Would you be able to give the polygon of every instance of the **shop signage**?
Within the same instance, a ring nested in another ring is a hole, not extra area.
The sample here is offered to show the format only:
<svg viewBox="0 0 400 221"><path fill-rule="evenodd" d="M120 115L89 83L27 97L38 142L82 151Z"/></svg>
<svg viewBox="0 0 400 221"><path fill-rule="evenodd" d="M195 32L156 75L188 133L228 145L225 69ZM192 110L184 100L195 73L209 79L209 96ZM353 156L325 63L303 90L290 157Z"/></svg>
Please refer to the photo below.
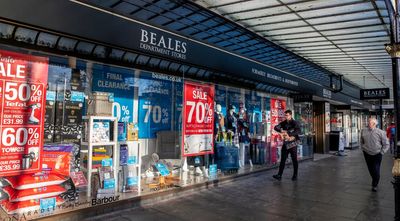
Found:
<svg viewBox="0 0 400 221"><path fill-rule="evenodd" d="M214 96L215 92L214 85L206 84L202 84L186 81L184 84L184 94L183 117L183 134L182 149L183 147L182 156L191 156L202 155L210 153L213 153L213 147L214 117Z"/></svg>
<svg viewBox="0 0 400 221"><path fill-rule="evenodd" d="M48 59L43 57L39 57L0 50L0 94L1 98L0 105L0 115L2 118L0 125L0 134L1 138L0 151L0 176L4 176L17 175L23 173L32 173L41 170L42 151L44 132L44 118L46 103L46 90L48 74Z"/></svg>
<svg viewBox="0 0 400 221"><path fill-rule="evenodd" d="M288 84L292 86L299 86L299 85L298 81L296 81L292 79L286 78L282 76L269 73L267 73L267 78L278 81L283 83Z"/></svg>
<svg viewBox="0 0 400 221"><path fill-rule="evenodd" d="M360 90L360 98L361 100L374 99L389 99L390 97L390 92L389 88L377 88L373 89L364 89Z"/></svg>
<svg viewBox="0 0 400 221"><path fill-rule="evenodd" d="M272 132L271 141L271 159L272 163L277 163L280 159L280 149L282 146L283 142L281 137L279 133L274 130L274 127L280 123L281 121L285 120L285 113L284 113L286 109L286 102L285 100L275 99L271 99L271 128Z"/></svg>
<svg viewBox="0 0 400 221"><path fill-rule="evenodd" d="M324 88L323 91L323 96L324 98L328 98L331 99L332 97L332 92L329 90Z"/></svg>
<svg viewBox="0 0 400 221"><path fill-rule="evenodd" d="M107 66L94 65L93 70L92 91L97 91L113 93L114 98L113 107L113 116L118 118L118 122L124 122L126 123L133 122L133 111L134 89L134 76L132 71L120 68L111 67Z"/></svg>
<svg viewBox="0 0 400 221"><path fill-rule="evenodd" d="M172 57L184 60L186 59L187 46L187 42L170 37L166 37L161 33L156 33L155 31L151 31L146 29L140 29L141 32L140 45L139 45L141 49L152 52L157 53L170 57Z"/></svg>
<svg viewBox="0 0 400 221"><path fill-rule="evenodd" d="M111 203L119 200L120 196L118 194L117 196L113 196L100 198L96 199L92 199L92 206L100 205L105 204Z"/></svg>
<svg viewBox="0 0 400 221"><path fill-rule="evenodd" d="M313 96L310 94L293 94L292 96L294 100L295 103L302 102L312 102L313 100Z"/></svg>

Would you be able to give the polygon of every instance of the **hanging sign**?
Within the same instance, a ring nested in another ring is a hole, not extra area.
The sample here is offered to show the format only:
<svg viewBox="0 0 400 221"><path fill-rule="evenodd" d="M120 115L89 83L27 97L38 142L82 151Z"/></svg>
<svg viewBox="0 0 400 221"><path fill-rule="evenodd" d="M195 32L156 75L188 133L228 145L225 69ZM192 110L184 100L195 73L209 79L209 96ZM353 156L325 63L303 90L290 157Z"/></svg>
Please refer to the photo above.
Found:
<svg viewBox="0 0 400 221"><path fill-rule="evenodd" d="M214 113L214 98L215 90L213 85L205 84L200 84L192 82L184 82L184 94L183 117L183 156L191 156L202 155L210 153L213 153L213 149Z"/></svg>
<svg viewBox="0 0 400 221"><path fill-rule="evenodd" d="M0 50L0 114L1 118L0 129L1 142L0 147L0 176L8 176L17 175L23 173L33 173L41 170L41 164L44 130L44 121L46 102L46 90L48 74L48 58L34 56L5 51Z"/></svg>
<svg viewBox="0 0 400 221"><path fill-rule="evenodd" d="M361 100L374 99L389 99L390 97L390 92L389 88L377 88L373 89L364 89L360 90L360 98Z"/></svg>

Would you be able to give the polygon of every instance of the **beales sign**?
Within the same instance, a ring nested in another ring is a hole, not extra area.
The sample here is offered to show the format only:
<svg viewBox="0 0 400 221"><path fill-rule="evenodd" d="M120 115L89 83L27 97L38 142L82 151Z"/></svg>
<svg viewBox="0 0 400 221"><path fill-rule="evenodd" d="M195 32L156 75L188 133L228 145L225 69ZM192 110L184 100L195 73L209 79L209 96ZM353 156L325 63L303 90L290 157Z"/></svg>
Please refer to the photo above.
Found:
<svg viewBox="0 0 400 221"><path fill-rule="evenodd" d="M141 31L140 48L149 51L172 57L177 58L184 60L186 60L187 44L186 42L169 37L165 37L165 36L159 33L152 32L144 29L141 29Z"/></svg>
<svg viewBox="0 0 400 221"><path fill-rule="evenodd" d="M390 97L390 93L389 88L378 88L374 89L364 89L360 90L360 99L364 100L367 99L389 99Z"/></svg>

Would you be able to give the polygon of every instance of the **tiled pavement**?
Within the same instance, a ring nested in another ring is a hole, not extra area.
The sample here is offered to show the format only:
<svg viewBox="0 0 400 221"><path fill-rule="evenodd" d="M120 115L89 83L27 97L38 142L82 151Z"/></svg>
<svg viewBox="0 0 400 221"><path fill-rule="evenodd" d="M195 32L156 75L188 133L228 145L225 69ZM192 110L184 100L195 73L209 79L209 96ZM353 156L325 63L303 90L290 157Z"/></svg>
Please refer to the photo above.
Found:
<svg viewBox="0 0 400 221"><path fill-rule="evenodd" d="M394 214L394 195L391 180L391 169L393 161L390 155L385 155L382 163L381 174L381 182L377 193L371 192L370 187L371 180L367 168L360 150L354 150L347 153L348 155L344 157L333 156L322 160L300 163L299 172L299 180L295 182L291 181L291 168L286 168L282 182L274 181L271 176L277 171L272 170L241 178L234 181L189 195L143 207L126 210L90 219L95 220L117 221L122 220L176 220L201 221L208 220L212 221L225 220L322 220L328 221L335 220L393 220Z"/></svg>

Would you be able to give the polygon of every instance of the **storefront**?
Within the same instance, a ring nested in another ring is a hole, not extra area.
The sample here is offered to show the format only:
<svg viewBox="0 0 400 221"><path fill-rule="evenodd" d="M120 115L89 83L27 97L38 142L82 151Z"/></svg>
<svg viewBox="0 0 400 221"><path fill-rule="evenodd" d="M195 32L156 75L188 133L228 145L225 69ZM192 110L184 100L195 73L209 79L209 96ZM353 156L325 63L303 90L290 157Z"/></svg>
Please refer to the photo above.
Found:
<svg viewBox="0 0 400 221"><path fill-rule="evenodd" d="M202 182L213 179L227 172L231 173L257 166L269 167L279 162L282 138L271 129L284 118L284 110L294 108L290 98L231 86L212 84L164 74L104 64L96 62L9 46L1 45L4 98L2 114L3 124L2 184L3 214L31 217L46 214L51 215L78 203L77 209L93 205L92 199L98 199L95 204L103 204L102 199L113 197L113 201L188 184L190 179ZM181 133L191 124L182 124L182 118L204 123L204 112L214 123L214 129L208 126L210 138L190 139L195 136L208 136L204 131L197 134ZM209 89L208 94L197 94L196 98L207 102L188 101L190 96L185 98L187 103L195 106L186 106L186 116L182 115L184 95L191 84L199 93ZM295 118L306 118L302 124L307 131L310 126L306 123L309 119L307 107L295 109ZM299 158L312 157L312 152L299 147ZM190 144L208 139L209 144ZM17 152L11 149L24 148L28 150ZM22 108L22 112L17 112L15 107ZM183 135L188 141L182 141Z"/></svg>
<svg viewBox="0 0 400 221"><path fill-rule="evenodd" d="M272 167L280 163L280 152L283 142L282 137L272 128L284 119L284 110L289 109L294 110L294 118L300 122L302 131L298 154L300 159L312 158L314 145L313 106L312 99L298 102L291 98L290 92L308 92L321 96L327 90L312 82L245 58L228 53L154 27L121 19L109 14L101 15L119 24L129 23L132 37L125 47L119 47L125 36L121 34L122 29L115 33L120 38L110 43L101 36L80 36L77 27L65 26L62 32L56 32L51 21L40 27L25 25L23 21L0 21L1 42L0 47L1 118L2 150L0 157L1 197L1 217L32 219L120 201L193 184L205 182L238 173L247 173L251 170ZM71 3L62 3L71 8L78 7L81 13L94 13Z"/></svg>

